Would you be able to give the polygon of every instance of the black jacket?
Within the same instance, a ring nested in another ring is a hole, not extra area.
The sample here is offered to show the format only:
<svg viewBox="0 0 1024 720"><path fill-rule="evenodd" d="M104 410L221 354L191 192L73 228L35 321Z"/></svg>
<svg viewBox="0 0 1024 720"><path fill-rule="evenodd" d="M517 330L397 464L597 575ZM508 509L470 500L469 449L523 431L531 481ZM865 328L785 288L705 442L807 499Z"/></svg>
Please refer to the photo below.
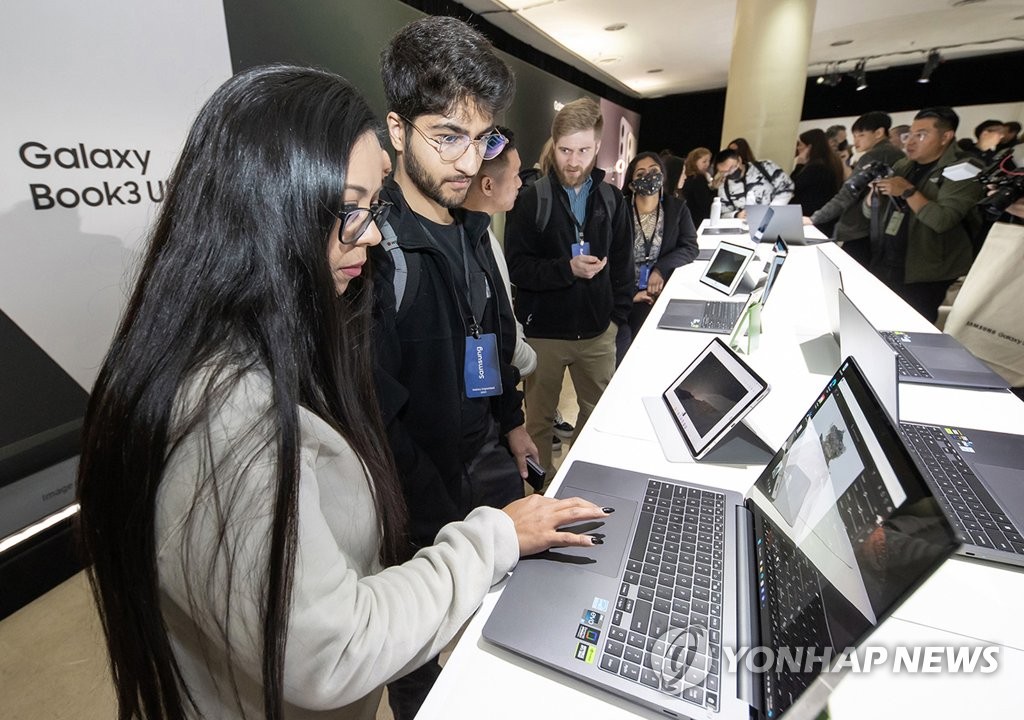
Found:
<svg viewBox="0 0 1024 720"><path fill-rule="evenodd" d="M833 221L837 221L834 230L834 239L838 241L854 241L868 238L870 234L870 222L863 214L859 203L867 193L867 188L860 192L854 192L845 183L834 196L822 207L810 215L812 222L819 227ZM891 144L888 139L884 139L862 155L853 168L853 176L871 162L879 161L892 165L904 156L903 152Z"/></svg>
<svg viewBox="0 0 1024 720"><path fill-rule="evenodd" d="M800 204L803 216L811 216L830 201L842 187L825 163L818 160L813 160L802 166L799 172L794 171L791 175L794 183L794 196L790 204ZM816 225L826 235L831 237L834 231L835 221L822 221Z"/></svg>
<svg viewBox="0 0 1024 720"><path fill-rule="evenodd" d="M462 519L467 511L461 497L464 464L480 449L467 444L465 437L479 429L462 427L465 340L468 329L456 294L466 281L461 278L458 285L450 262L438 249L404 199L399 187L389 178L380 197L394 204L389 218L411 274L399 312L395 312L394 263L390 253L381 244L370 249L375 289L375 333L377 389L392 449L410 513L410 536L417 545L431 544L438 529L448 522ZM511 362L515 344L515 325L486 231L489 221L487 214L455 210L454 215L462 223L470 246L491 290L485 313L477 318L484 332L497 334L503 395L467 401L487 403L502 435L523 424L519 374Z"/></svg>
<svg viewBox="0 0 1024 720"><path fill-rule="evenodd" d="M693 224L698 226L704 220L709 218L711 206L717 193L710 188L709 182L704 172L687 177L682 190L683 197L689 209Z"/></svg>
<svg viewBox="0 0 1024 720"><path fill-rule="evenodd" d="M615 205L610 218L597 186L604 178L605 172L595 168L591 175L594 184L588 196L583 238L590 243L590 255L609 259L604 269L590 280L578 279L570 270L571 247L577 240L575 227L566 195L554 171L549 174L553 198L550 217L543 232L536 228L537 192L535 184L521 192L514 207L506 216L505 249L511 283L516 286L516 313L527 337L576 340L597 337L607 330L610 320L620 325L626 322L632 305L633 271L632 233L626 204L618 190L613 188Z"/></svg>

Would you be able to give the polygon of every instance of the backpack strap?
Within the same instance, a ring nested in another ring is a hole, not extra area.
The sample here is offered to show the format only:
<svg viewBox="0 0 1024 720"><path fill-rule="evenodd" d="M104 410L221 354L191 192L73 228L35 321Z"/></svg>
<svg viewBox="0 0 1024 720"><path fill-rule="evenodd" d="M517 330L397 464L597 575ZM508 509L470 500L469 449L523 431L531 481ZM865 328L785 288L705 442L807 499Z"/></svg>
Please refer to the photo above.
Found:
<svg viewBox="0 0 1024 720"><path fill-rule="evenodd" d="M392 261L394 269L392 280L395 297L395 307L397 320L401 319L408 310L410 303L403 305L404 297L415 297L419 276L418 270L406 255L399 245L397 235L389 222L385 222L380 228L382 239L381 247L387 252Z"/></svg>
<svg viewBox="0 0 1024 720"><path fill-rule="evenodd" d="M605 206L607 216L609 224L613 221L614 215L614 210L616 206L616 197L611 185L603 181L598 184L599 194Z"/></svg>
<svg viewBox="0 0 1024 720"><path fill-rule="evenodd" d="M535 223L537 231L541 233L545 229L551 214L551 207L553 200L550 178L548 175L543 175L535 181L534 185L537 192L537 205Z"/></svg>
<svg viewBox="0 0 1024 720"><path fill-rule="evenodd" d="M550 217L553 198L550 176L546 175L536 180L535 185L537 192L537 207L535 225L538 232L542 232L545 228ZM616 206L615 194L609 184L602 181L598 185L598 193L605 207L609 222L614 216L614 210Z"/></svg>

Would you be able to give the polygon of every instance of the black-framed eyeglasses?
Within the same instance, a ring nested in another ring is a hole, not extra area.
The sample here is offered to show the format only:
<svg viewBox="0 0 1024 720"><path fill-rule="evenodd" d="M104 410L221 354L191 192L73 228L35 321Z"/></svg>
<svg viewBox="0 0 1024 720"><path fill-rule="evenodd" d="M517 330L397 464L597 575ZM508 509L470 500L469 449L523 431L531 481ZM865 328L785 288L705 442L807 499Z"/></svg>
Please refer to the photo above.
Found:
<svg viewBox="0 0 1024 720"><path fill-rule="evenodd" d="M475 145L478 152L483 160L491 160L497 157L508 143L508 139L499 132L493 131L475 140L464 134L448 133L436 138L431 137L410 120L400 115L401 118L418 132L424 140L433 145L443 162L452 163L460 159L468 150L471 145Z"/></svg>
<svg viewBox="0 0 1024 720"><path fill-rule="evenodd" d="M339 239L342 244L351 245L357 243L369 227L372 222L377 224L379 229L386 220L393 204L387 201L380 201L368 207L360 207L353 205L346 205L340 210L331 213L341 221L341 228L339 234Z"/></svg>

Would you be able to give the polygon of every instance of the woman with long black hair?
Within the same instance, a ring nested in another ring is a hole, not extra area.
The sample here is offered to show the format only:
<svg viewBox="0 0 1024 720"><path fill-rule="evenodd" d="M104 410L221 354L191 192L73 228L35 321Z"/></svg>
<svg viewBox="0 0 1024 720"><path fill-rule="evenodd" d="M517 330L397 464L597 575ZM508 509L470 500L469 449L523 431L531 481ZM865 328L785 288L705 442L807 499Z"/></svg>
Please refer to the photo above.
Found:
<svg viewBox="0 0 1024 720"><path fill-rule="evenodd" d="M369 337L371 290L363 265L388 206L378 201L384 167L377 122L358 92L336 75L300 68L274 66L251 69L227 81L203 107L186 140L131 297L90 398L79 473L80 535L110 654L120 718L374 717L383 683L432 657L445 645L519 556L558 544L591 545L592 538L555 531L577 519L602 517L605 512L581 500L556 501L532 495L503 509L481 508L441 530L434 544L405 563L404 508L375 398Z"/></svg>
<svg viewBox="0 0 1024 720"><path fill-rule="evenodd" d="M693 261L699 252L696 240L696 231L685 201L663 191L666 174L663 159L654 152L642 152L635 156L626 168L623 192L630 206L634 245L634 299L627 327L620 328L617 337L617 361L620 361L649 314L651 308L674 270Z"/></svg>
<svg viewBox="0 0 1024 720"><path fill-rule="evenodd" d="M811 129L800 134L796 146L799 172L794 171L792 177L794 184L794 195L791 203L800 204L804 216L809 216L826 204L840 189L844 181L843 165L837 154L828 143L826 134L821 129ZM827 235L831 236L835 225L834 221L817 226Z"/></svg>

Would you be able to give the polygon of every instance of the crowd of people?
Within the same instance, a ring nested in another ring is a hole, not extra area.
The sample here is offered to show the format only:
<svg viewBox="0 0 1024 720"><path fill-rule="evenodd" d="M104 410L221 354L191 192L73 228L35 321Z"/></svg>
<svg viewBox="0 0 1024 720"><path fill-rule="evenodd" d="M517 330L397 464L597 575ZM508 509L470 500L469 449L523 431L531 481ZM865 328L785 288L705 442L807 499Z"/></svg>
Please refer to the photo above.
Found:
<svg viewBox="0 0 1024 720"><path fill-rule="evenodd" d="M697 258L696 229L718 197L725 217L744 217L746 205L799 202L809 218L924 312L971 262L971 238L965 223L982 191L975 183L938 179L958 155L956 114L947 108L926 109L903 131L883 113L866 113L852 127L856 164L844 165L845 128L801 133L791 174L738 138L718 152L698 147L681 160L646 151L631 159L622 188L611 187L596 162L604 126L599 104L586 98L559 109L538 167L523 171L514 131L495 123L514 99L514 75L481 34L454 18L428 17L409 24L389 41L380 60L388 114L376 119L357 89L331 73L292 66L260 66L235 75L211 96L191 129L150 237L139 276L90 398L79 475L79 532L106 638L121 717L316 717L373 717L384 685L397 720L414 717L439 671L437 654L520 557L555 546L601 544L601 536L560 529L615 512L579 499L554 500L538 494L553 475L552 433L579 433L673 271ZM556 414L567 369L580 407L574 429ZM875 161L892 168L860 193L843 182ZM491 214L507 212L503 244L490 229ZM979 130L978 150L989 152L991 130Z"/></svg>

